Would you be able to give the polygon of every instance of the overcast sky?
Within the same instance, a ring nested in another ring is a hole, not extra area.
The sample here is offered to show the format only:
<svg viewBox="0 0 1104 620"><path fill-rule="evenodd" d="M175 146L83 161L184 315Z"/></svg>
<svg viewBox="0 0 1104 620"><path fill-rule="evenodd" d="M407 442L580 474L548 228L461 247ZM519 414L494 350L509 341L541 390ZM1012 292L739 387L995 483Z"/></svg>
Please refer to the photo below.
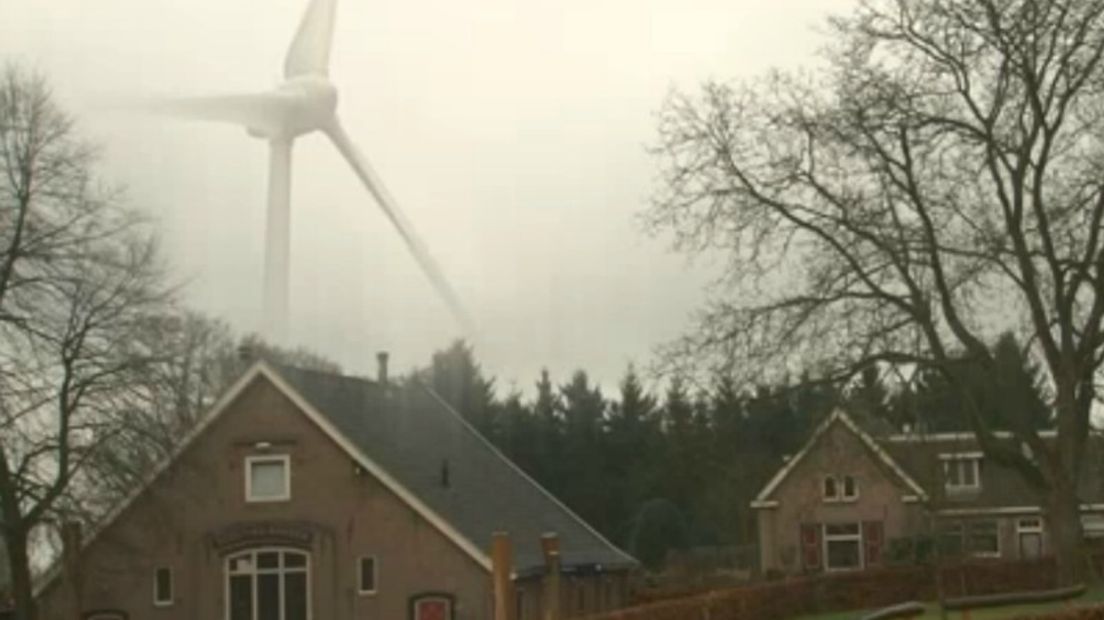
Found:
<svg viewBox="0 0 1104 620"><path fill-rule="evenodd" d="M655 136L654 115L670 87L692 89L705 78L737 79L814 62L826 15L849 8L849 0L340 0L331 75L340 92L339 115L413 221L478 323L477 356L504 388L529 389L543 366L561 383L574 368L584 368L606 386L614 386L629 361L646 366L656 346L689 328L692 311L702 303L711 269L670 252L668 239L650 239L636 222L655 186L655 163L645 151ZM104 146L105 177L128 188L128 201L155 217L189 305L247 331L259 329L267 147L238 128L133 116L118 111L117 102L168 95L202 95L263 90L279 83L282 62L306 0L4 0L0 6L0 57L26 61L46 74L85 132ZM352 173L325 139L314 134L296 142L292 203L292 339L335 359L352 372L373 373L376 350L389 349L399 370L421 363L460 334L458 327Z"/></svg>

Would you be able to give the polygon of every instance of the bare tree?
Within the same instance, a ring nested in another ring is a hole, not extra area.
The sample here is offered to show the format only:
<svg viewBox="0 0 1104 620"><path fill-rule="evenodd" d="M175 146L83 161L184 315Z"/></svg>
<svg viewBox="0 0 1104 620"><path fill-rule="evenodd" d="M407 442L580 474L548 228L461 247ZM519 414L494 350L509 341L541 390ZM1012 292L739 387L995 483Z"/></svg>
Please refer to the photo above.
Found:
<svg viewBox="0 0 1104 620"><path fill-rule="evenodd" d="M138 336L165 301L155 243L136 214L119 206L113 195L99 188L94 177L95 151L76 133L72 120L58 108L44 79L9 65L0 72L0 533L8 550L17 619L35 620L29 544L41 527L55 519L60 500L71 490L78 473L115 429L117 405L125 400L134 372L156 353Z"/></svg>
<svg viewBox="0 0 1104 620"><path fill-rule="evenodd" d="M324 357L303 348L287 349L268 344L254 334L236 340L233 332L224 322L198 313L170 309L164 314L147 317L133 336L143 349L152 352L143 365L134 367L128 375L126 394L117 400L110 418L112 432L100 449L93 453L79 477L79 484L65 499L65 511L87 522L95 522L142 484L158 464L170 456L183 439L201 420L227 388L258 359L326 372L341 373L340 366Z"/></svg>
<svg viewBox="0 0 1104 620"><path fill-rule="evenodd" d="M1002 330L1012 330L1042 363L1051 392L1058 439L1043 443L1031 424L1010 421L1019 445L998 442L975 406L964 412L988 456L1016 468L1044 497L1063 581L1073 580L1081 570L1078 488L1104 344L1100 323L1104 317L1104 98L1104 1L1094 0L868 0L851 16L832 21L836 41L823 71L807 75L775 75L750 85L706 84L700 96L673 94L660 114L658 155L665 177L648 219L656 231L672 231L683 250L722 255L726 271L713 302L703 311L698 329L670 349L669 361L704 360L753 374L811 365L830 376L848 377L874 362L937 369L954 382L962 359L992 367L990 344Z"/></svg>

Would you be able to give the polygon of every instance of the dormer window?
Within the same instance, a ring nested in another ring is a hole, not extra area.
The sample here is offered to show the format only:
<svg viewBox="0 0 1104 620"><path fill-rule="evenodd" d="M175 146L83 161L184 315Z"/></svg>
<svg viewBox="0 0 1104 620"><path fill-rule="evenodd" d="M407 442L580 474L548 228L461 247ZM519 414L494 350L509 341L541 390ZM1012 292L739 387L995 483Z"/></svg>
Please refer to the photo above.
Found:
<svg viewBox="0 0 1104 620"><path fill-rule="evenodd" d="M976 491L981 488L981 453L961 453L957 454L945 454L939 455L943 466L945 485L945 489L949 492Z"/></svg>

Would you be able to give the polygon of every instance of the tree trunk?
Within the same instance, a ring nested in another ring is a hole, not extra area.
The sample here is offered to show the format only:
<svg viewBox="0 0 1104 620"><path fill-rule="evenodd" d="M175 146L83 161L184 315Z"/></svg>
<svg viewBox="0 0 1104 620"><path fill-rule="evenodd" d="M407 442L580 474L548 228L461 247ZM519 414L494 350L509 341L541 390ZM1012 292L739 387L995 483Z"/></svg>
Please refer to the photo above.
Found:
<svg viewBox="0 0 1104 620"><path fill-rule="evenodd" d="M37 613L34 597L32 576L30 571L27 544L28 540L26 531L8 531L4 537L7 548L11 573L11 584L15 607L15 620L37 620Z"/></svg>
<svg viewBox="0 0 1104 620"><path fill-rule="evenodd" d="M1086 575L1086 559L1083 553L1083 539L1078 496L1072 485L1063 483L1055 486L1049 494L1047 507L1048 531L1057 566L1057 586L1067 586L1082 583Z"/></svg>

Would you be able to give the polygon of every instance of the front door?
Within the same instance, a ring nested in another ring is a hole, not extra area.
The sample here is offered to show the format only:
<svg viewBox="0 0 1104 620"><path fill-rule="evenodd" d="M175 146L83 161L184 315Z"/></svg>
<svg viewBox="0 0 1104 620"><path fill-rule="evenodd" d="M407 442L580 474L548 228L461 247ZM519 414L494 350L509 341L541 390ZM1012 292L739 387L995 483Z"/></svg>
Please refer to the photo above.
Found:
<svg viewBox="0 0 1104 620"><path fill-rule="evenodd" d="M440 594L426 594L417 596L412 599L411 610L411 620L452 620L453 616L453 599L450 595Z"/></svg>

